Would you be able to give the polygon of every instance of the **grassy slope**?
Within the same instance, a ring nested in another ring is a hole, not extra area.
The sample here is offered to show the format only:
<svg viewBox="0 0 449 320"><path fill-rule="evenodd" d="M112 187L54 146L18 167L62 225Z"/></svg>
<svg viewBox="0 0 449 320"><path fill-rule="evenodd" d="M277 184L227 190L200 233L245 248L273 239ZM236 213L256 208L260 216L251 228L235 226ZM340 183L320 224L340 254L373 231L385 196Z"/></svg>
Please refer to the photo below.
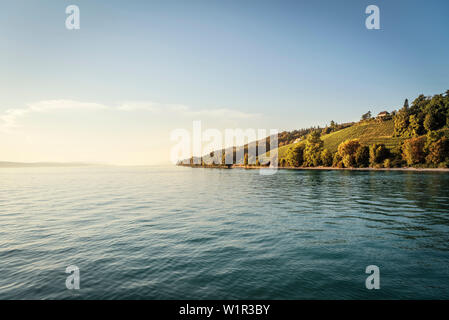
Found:
<svg viewBox="0 0 449 320"><path fill-rule="evenodd" d="M398 151L399 145L403 138L393 137L394 125L393 120L379 122L377 121L368 122L370 123L357 124L351 127L326 135L322 137L324 144L324 148L326 148L333 152L337 150L339 144L344 141L350 139L359 139L362 145L370 145L376 143L384 143L391 151Z"/></svg>
<svg viewBox="0 0 449 320"><path fill-rule="evenodd" d="M376 143L383 143L390 149L395 152L399 150L399 145L403 138L392 137L394 128L393 120L383 121L384 122L373 121L366 123L362 123L356 124L348 128L322 136L322 140L324 141L324 147L334 153L337 149L339 144L349 139L359 139L362 145L370 145ZM279 155L279 159L283 158L290 147L295 144L290 144L281 147L278 149ZM297 142L301 144L305 142Z"/></svg>

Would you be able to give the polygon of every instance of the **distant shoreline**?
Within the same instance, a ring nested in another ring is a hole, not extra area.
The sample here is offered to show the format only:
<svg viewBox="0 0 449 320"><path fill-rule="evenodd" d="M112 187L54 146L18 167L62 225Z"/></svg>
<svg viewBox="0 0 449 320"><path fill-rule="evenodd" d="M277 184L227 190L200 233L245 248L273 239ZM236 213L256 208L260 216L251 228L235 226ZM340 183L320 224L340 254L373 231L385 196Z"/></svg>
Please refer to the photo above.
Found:
<svg viewBox="0 0 449 320"><path fill-rule="evenodd" d="M10 168L39 167L80 167L89 166L93 166L96 164L80 163L62 163L40 162L30 163L14 162L0 161L0 168Z"/></svg>
<svg viewBox="0 0 449 320"><path fill-rule="evenodd" d="M241 165L221 166L212 166L190 165L184 165L182 164L177 166L196 168L219 169L243 169L247 170L256 169L267 169L290 170L320 170L324 171L337 170L362 171L398 171L421 172L444 172L449 173L449 168L416 168L412 167L394 168L349 168L327 167L320 166L316 167L281 167L273 168L261 166L245 166Z"/></svg>

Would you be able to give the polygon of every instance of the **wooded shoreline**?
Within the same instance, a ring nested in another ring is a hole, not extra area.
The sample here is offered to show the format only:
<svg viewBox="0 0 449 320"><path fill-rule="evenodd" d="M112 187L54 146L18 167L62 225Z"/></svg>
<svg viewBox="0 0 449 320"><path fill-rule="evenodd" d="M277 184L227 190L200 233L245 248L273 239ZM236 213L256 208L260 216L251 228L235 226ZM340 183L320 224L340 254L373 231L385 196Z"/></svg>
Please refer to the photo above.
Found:
<svg viewBox="0 0 449 320"><path fill-rule="evenodd" d="M275 146L271 144L272 136L251 143L226 149L215 150L206 155L182 160L180 164L194 166L256 169L266 167L276 163L278 168L292 170L346 170L417 171L430 171L447 172L449 167L449 89L446 93L429 96L419 95L410 105L407 98L401 110L383 111L374 118L370 111L362 115L361 120L340 125L332 121L326 128L315 127L287 132L278 133ZM270 156L272 149L276 150L274 157ZM263 150L259 153L260 145L264 146Z"/></svg>
<svg viewBox="0 0 449 320"><path fill-rule="evenodd" d="M350 168L328 167L321 166L315 167L278 167L276 168L264 166L255 166L233 165L226 166L220 165L199 165L181 164L176 165L179 166L195 168L220 169L243 169L247 170L256 169L268 169L289 170L320 170L324 171L337 170L360 171L388 171L423 172L444 172L449 173L449 168L418 168L412 167L390 168L374 168L370 167L362 168Z"/></svg>

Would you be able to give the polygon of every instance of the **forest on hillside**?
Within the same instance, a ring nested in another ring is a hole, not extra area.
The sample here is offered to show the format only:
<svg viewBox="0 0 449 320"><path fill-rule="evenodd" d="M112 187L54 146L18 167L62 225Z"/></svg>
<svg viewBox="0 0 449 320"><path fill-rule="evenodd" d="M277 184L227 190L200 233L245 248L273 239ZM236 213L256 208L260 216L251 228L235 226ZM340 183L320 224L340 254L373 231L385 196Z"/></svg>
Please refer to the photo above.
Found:
<svg viewBox="0 0 449 320"><path fill-rule="evenodd" d="M431 96L420 95L411 103L406 99L401 109L390 112L384 111L374 118L370 111L362 115L361 120L356 123L336 124L333 120L329 126L297 130L290 132L283 132L279 134L279 147L278 166L286 168L297 167L375 168L395 168L406 167L429 168L449 168L449 90L444 93ZM267 153L263 155L257 155L256 161L249 161L248 152L248 145L244 145L243 159L236 159L236 147L234 147L234 154L233 163L245 167L270 165L269 148ZM210 153L221 156L218 166L225 166L225 149ZM206 164L201 160L199 166L211 166ZM366 127L371 130L368 137ZM191 157L189 164L195 163ZM391 123L391 132L388 132L389 125Z"/></svg>

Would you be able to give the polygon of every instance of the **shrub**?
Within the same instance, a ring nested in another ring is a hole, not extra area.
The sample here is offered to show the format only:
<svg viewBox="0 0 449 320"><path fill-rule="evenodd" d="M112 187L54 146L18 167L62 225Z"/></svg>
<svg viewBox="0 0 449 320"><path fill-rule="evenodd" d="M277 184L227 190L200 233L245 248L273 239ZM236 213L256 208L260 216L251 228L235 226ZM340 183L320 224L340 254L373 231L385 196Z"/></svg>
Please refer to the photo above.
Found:
<svg viewBox="0 0 449 320"><path fill-rule="evenodd" d="M441 168L449 168L449 159L444 160L446 161L440 163L439 166Z"/></svg>

